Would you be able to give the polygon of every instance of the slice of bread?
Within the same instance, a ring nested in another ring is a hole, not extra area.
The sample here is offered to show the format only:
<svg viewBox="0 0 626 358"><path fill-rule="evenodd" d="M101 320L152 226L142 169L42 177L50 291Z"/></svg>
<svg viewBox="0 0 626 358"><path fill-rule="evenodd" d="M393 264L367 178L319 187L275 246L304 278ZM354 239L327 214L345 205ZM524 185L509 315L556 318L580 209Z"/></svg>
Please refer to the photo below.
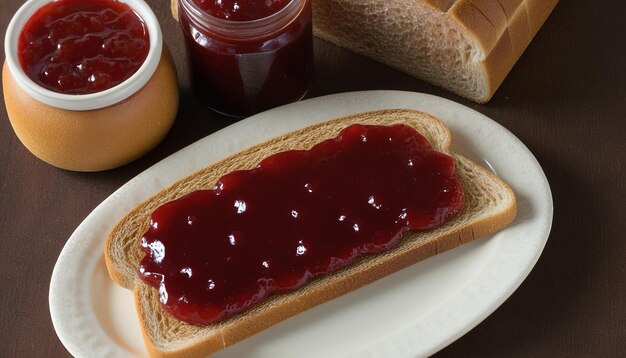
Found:
<svg viewBox="0 0 626 358"><path fill-rule="evenodd" d="M556 5L558 0L313 0L314 34L321 38L443 88L476 102L483 103L490 99Z"/></svg>
<svg viewBox="0 0 626 358"><path fill-rule="evenodd" d="M106 241L105 254L106 265L112 279L122 286L133 290L146 345L153 356L203 356L224 348L292 316L349 292L419 261L502 229L514 219L516 212L516 199L511 189L496 176L469 160L450 151L451 139L449 130L441 121L427 114L411 110L396 109L361 113L329 121L290 133L250 148L209 166L179 181L158 193L126 215L115 227ZM195 190L213 187L218 178L234 170L253 168L264 158L275 153L293 149L308 149L318 142L335 137L342 128L354 123L387 125L401 123L411 126L427 138L435 150L448 153L455 158L456 172L463 184L466 199L465 206L457 216L439 228L423 232L410 232L403 237L399 245L383 253L365 256L346 268L332 274L314 279L297 291L286 294L275 295L248 311L215 324L203 327L184 323L167 314L160 306L157 290L141 281L137 273L139 262L144 255L139 243L143 233L147 230L152 211L162 204Z"/></svg>

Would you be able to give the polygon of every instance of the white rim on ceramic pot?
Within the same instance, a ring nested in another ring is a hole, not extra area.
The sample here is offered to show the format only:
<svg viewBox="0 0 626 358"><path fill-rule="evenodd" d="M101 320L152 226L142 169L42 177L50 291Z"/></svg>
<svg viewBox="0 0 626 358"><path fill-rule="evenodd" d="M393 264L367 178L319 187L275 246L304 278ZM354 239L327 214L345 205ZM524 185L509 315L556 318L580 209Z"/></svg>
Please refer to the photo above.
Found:
<svg viewBox="0 0 626 358"><path fill-rule="evenodd" d="M143 64L133 75L123 82L109 89L94 93L81 95L63 94L49 90L37 84L26 75L19 63L18 56L18 40L21 32L26 23L37 10L53 0L29 0L16 12L9 24L5 36L5 53L7 66L21 89L33 98L45 104L55 107L68 110L92 110L107 107L122 101L131 96L144 86L153 75L160 61L162 49L162 35L158 21L152 10L143 0L119 0L132 8L144 21L148 30L150 43L149 53Z"/></svg>

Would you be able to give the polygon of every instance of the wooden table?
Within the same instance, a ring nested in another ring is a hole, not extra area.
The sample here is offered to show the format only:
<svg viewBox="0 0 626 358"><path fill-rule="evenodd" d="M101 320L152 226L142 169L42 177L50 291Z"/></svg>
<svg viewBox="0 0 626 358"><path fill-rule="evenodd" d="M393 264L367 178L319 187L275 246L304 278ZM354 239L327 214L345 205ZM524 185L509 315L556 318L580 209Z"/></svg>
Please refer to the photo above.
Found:
<svg viewBox="0 0 626 358"><path fill-rule="evenodd" d="M478 105L327 43L316 39L316 77L307 97L350 91L376 89L395 89L430 93L457 101L485 114L510 130L528 146L542 166L551 185L555 206L552 232L541 258L527 279L509 299L480 325L442 351L436 356L553 357L588 356L604 357L624 355L626 351L626 173L626 40L625 21L626 3L614 0L610 5L592 1L561 1L488 105ZM167 138L153 151L136 162L118 169L97 173L80 173L61 170L45 164L30 154L14 135L3 107L0 113L0 279L3 283L0 296L0 357L69 356L54 332L48 309L48 290L51 274L58 255L71 233L98 204L124 183L164 157L229 124L230 120L203 108L192 96L185 75L187 71L181 32L169 13L169 1L148 0L160 19L166 42L173 52L181 78L182 101L176 123ZM4 29L23 0L3 0L0 4L0 28Z"/></svg>

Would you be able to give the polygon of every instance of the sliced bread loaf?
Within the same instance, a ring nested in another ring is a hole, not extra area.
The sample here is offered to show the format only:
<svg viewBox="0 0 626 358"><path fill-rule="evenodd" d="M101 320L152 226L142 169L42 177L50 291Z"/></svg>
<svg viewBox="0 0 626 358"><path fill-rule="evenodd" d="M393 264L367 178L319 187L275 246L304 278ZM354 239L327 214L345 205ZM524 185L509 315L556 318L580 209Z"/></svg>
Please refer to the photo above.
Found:
<svg viewBox="0 0 626 358"><path fill-rule="evenodd" d="M484 103L490 99L556 5L559 0L391 0L387 1L369 0L313 0L314 31L315 35L343 47L477 102Z"/></svg>

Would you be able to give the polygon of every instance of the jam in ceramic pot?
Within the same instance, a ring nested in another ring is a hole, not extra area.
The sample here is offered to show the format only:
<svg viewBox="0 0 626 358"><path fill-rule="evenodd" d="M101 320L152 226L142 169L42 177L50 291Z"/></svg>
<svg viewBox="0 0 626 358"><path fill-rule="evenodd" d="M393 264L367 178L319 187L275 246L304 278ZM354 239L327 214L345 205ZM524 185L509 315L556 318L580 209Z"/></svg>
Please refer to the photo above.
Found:
<svg viewBox="0 0 626 358"><path fill-rule="evenodd" d="M57 0L43 6L28 20L20 35L18 46L20 64L27 75L36 83L52 91L67 94L87 94L102 91L113 87L131 77L141 66L148 55L150 44L149 35L143 20L127 5L121 2L112 0Z"/></svg>
<svg viewBox="0 0 626 358"><path fill-rule="evenodd" d="M205 105L221 113L237 117L243 117L303 98L308 88L313 70L313 42L310 0L274 0L266 1L244 0L236 1L230 0L216 1L179 0L180 23L185 37L190 67L190 80L194 92Z"/></svg>
<svg viewBox="0 0 626 358"><path fill-rule="evenodd" d="M312 278L336 271L350 264L362 255L380 252L398 244L403 234L410 230L426 230L438 227L458 213L464 203L464 193L461 182L454 174L454 158L433 150L427 140L412 128L400 124L391 126L352 125L342 130L336 138L321 142L309 150L293 150L272 155L250 170L239 170L223 176L211 190L197 191L163 205L153 212L150 227L141 239L141 247L146 254L139 266L139 275L147 283L159 289L161 303L166 310L179 319L194 324L208 324L228 318L264 300L268 295L296 290Z"/></svg>

